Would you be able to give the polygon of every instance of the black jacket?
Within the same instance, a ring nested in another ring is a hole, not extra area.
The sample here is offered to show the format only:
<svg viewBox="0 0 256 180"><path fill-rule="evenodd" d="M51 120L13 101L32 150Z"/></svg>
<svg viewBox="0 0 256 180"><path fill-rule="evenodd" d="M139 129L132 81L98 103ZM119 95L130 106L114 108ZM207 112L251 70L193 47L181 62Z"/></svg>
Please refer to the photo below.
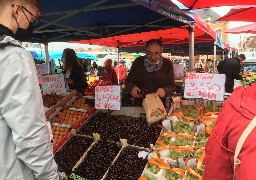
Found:
<svg viewBox="0 0 256 180"><path fill-rule="evenodd" d="M85 74L81 66L79 65L75 65L77 66L72 67L71 73L69 77L72 81L73 79L73 84L70 84L69 87L71 90L76 89L77 92L84 94L85 89L89 86L88 85Z"/></svg>
<svg viewBox="0 0 256 180"><path fill-rule="evenodd" d="M225 74L226 76L225 91L229 93L233 93L234 79L241 80L242 80L242 78L240 74L240 69L241 67L240 62L238 58L229 58L222 61L220 62L217 67L219 73L221 74Z"/></svg>
<svg viewBox="0 0 256 180"><path fill-rule="evenodd" d="M165 58L163 58L163 64L162 68L158 71L152 72L147 72L147 71L144 64L144 58L146 57L138 57L133 63L133 64L127 78L126 79L125 86L128 93L131 93L132 90L135 85L141 89L145 90L150 93L154 93L156 92L158 88L162 88L166 91L166 96L172 96L174 92L175 85L174 72L173 65L172 61L169 60Z"/></svg>

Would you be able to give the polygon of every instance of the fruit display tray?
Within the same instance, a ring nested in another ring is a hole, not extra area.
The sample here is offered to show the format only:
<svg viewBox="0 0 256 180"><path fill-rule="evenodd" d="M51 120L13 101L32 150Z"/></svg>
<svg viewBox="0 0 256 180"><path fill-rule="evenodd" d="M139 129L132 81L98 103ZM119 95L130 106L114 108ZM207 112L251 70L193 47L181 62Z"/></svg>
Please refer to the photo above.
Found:
<svg viewBox="0 0 256 180"><path fill-rule="evenodd" d="M100 134L101 139L113 141L118 142L122 139L127 139L128 144L137 146L142 147L149 148L150 144L154 144L158 138L159 135L162 129L161 122L150 126L148 125L145 117L143 116L136 118L124 116L114 116L98 111L94 116L90 117L81 128L78 129L77 134L92 136L94 132Z"/></svg>
<svg viewBox="0 0 256 180"><path fill-rule="evenodd" d="M71 172L73 168L79 160L91 145L93 144L94 140L94 139L90 137L76 136L72 136L66 143L62 148L55 153L55 158L56 162L58 165L60 170L59 171L67 172Z"/></svg>

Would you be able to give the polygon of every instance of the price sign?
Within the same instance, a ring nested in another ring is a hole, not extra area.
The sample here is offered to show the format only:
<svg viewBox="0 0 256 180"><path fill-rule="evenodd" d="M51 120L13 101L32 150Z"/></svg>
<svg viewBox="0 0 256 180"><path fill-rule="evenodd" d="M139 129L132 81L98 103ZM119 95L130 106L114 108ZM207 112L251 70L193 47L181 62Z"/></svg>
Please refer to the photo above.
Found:
<svg viewBox="0 0 256 180"><path fill-rule="evenodd" d="M38 78L41 79L42 75L49 74L48 71L48 64L36 64L36 67Z"/></svg>
<svg viewBox="0 0 256 180"><path fill-rule="evenodd" d="M184 65L182 64L173 64L174 72L174 76L176 80L180 80L183 79L184 75Z"/></svg>
<svg viewBox="0 0 256 180"><path fill-rule="evenodd" d="M95 89L95 108L98 109L107 109L116 110L120 110L121 103L121 99L120 86L96 86Z"/></svg>
<svg viewBox="0 0 256 180"><path fill-rule="evenodd" d="M202 73L198 73L188 72L190 73L186 73L185 84L185 88L184 97L187 98L201 98L211 100L219 101L223 101L224 99L225 85L226 78L224 74L216 74Z"/></svg>
<svg viewBox="0 0 256 180"><path fill-rule="evenodd" d="M55 74L51 75L48 75L42 76L42 82L43 90L43 94L50 94L54 93L59 94L66 93L66 91L64 79L64 75L62 74Z"/></svg>

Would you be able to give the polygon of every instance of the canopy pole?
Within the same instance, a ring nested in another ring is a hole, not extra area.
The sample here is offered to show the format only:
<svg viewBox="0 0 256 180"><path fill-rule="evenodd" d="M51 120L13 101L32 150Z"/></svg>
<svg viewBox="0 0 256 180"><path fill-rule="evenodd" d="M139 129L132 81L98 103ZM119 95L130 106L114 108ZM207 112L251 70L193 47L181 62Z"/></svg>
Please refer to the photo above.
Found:
<svg viewBox="0 0 256 180"><path fill-rule="evenodd" d="M117 74L118 81L118 85L120 85L120 69L119 62L120 64L119 55L119 41L117 41L117 59L118 63L117 61L118 71L118 76Z"/></svg>
<svg viewBox="0 0 256 180"><path fill-rule="evenodd" d="M188 30L190 35L189 46L189 64L188 71L191 72L194 70L194 25L189 25Z"/></svg>
<svg viewBox="0 0 256 180"><path fill-rule="evenodd" d="M50 63L49 58L49 54L48 47L49 49L48 42L46 42L45 44L44 42L45 50L45 59L46 57L45 61L48 67L48 74L50 74L50 65L49 61Z"/></svg>
<svg viewBox="0 0 256 180"><path fill-rule="evenodd" d="M216 56L217 46L215 41L214 46L214 58L213 69L213 73L217 72L216 71Z"/></svg>

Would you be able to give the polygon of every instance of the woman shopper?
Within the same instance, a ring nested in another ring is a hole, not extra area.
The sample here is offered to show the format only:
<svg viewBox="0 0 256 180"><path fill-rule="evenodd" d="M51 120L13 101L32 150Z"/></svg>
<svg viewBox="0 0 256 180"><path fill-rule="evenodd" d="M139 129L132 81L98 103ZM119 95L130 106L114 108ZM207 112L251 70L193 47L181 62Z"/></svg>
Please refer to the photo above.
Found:
<svg viewBox="0 0 256 180"><path fill-rule="evenodd" d="M251 131L246 139L238 156L235 163L234 162L234 157L237 144L240 137L247 127L252 121L256 115L256 84L255 84L246 88L240 87L236 88L231 95L225 102L219 115L206 146L205 167L205 172L203 178L205 180L232 180L234 176L236 180L255 180L256 176L256 172L255 168L256 164L256 127ZM234 172L234 163L235 164L235 170Z"/></svg>
<svg viewBox="0 0 256 180"><path fill-rule="evenodd" d="M75 51L73 49L67 48L68 49L64 49L62 56L62 60L64 63L64 67L65 81L68 87L68 89L73 90L75 89L78 92L84 94L84 90L86 89L88 85L85 74L82 67L79 62L76 55Z"/></svg>

